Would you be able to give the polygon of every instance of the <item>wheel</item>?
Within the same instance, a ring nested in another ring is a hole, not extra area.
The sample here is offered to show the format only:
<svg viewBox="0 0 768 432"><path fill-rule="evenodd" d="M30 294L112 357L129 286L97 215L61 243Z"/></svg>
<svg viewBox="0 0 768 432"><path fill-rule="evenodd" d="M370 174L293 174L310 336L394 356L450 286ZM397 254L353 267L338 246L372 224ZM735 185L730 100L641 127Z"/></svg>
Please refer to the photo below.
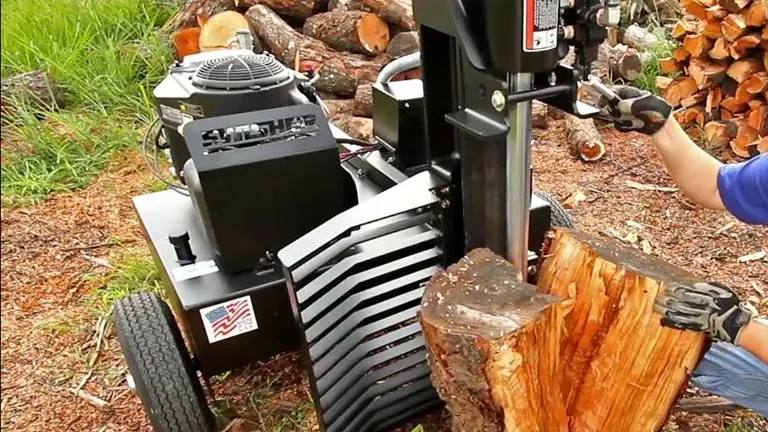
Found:
<svg viewBox="0 0 768 432"><path fill-rule="evenodd" d="M560 204L556 198L548 194L542 193L536 193L538 196L549 204L551 209L551 225L554 227L560 227L564 228L575 229L575 223L571 214Z"/></svg>
<svg viewBox="0 0 768 432"><path fill-rule="evenodd" d="M160 432L197 432L213 430L214 418L207 404L200 381L179 329L167 304L154 293L138 293L122 299L117 303L115 311L115 331L137 392L154 430Z"/></svg>

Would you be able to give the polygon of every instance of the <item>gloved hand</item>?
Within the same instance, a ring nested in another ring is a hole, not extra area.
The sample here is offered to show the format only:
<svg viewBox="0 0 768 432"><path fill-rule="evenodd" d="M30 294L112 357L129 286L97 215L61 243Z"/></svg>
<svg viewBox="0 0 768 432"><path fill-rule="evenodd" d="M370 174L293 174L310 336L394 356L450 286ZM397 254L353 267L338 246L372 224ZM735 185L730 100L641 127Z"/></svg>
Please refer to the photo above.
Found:
<svg viewBox="0 0 768 432"><path fill-rule="evenodd" d="M727 286L716 283L696 283L692 287L679 285L668 287L666 291L658 295L654 303L653 310L663 316L660 322L662 326L678 329L705 332L715 340L738 344L739 336L742 330L756 313L745 303L741 302L737 295Z"/></svg>
<svg viewBox="0 0 768 432"><path fill-rule="evenodd" d="M612 88L622 100L617 104L621 117L617 118L613 116L616 129L623 132L636 131L649 135L653 135L661 129L670 117L673 108L665 100L646 91L627 86L619 86ZM607 109L609 105L607 98L601 97L598 103L605 112L610 115Z"/></svg>

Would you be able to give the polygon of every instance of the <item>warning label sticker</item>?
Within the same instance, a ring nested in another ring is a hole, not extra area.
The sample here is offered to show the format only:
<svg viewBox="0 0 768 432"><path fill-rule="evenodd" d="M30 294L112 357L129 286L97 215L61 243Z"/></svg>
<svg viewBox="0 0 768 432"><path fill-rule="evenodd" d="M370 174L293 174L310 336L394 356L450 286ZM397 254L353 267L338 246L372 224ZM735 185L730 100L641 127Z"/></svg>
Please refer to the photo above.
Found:
<svg viewBox="0 0 768 432"><path fill-rule="evenodd" d="M163 118L168 120L174 123L182 123L182 114L180 110L169 106L164 105L160 105L161 113Z"/></svg>
<svg viewBox="0 0 768 432"><path fill-rule="evenodd" d="M534 52L550 50L557 47L557 28L559 16L559 0L523 0L525 21L524 30L523 48L525 52Z"/></svg>
<svg viewBox="0 0 768 432"><path fill-rule="evenodd" d="M239 298L205 308L201 309L200 313L209 342L213 343L252 331L257 330L258 326L252 304L250 296L245 296Z"/></svg>

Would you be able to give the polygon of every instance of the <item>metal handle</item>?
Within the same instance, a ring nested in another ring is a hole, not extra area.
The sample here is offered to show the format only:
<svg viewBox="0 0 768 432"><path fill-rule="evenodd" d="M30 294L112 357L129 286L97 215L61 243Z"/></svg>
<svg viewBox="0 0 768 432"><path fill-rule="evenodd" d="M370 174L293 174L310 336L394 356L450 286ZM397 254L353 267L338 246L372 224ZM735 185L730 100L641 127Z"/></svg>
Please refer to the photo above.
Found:
<svg viewBox="0 0 768 432"><path fill-rule="evenodd" d="M466 9L462 0L450 0L449 4L451 15L458 34L458 38L465 50L471 64L476 68L480 70L487 70L487 65L481 53L477 39L471 29Z"/></svg>

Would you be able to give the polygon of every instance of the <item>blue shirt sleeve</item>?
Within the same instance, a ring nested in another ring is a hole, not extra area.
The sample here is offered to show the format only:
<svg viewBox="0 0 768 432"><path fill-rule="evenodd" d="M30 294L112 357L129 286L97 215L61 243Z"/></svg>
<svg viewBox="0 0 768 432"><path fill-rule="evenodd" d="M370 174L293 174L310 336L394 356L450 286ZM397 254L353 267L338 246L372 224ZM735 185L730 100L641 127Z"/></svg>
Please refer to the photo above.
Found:
<svg viewBox="0 0 768 432"><path fill-rule="evenodd" d="M720 196L726 209L742 222L750 224L768 225L768 154L762 154L742 163L726 165L722 166L718 174L718 188Z"/></svg>

